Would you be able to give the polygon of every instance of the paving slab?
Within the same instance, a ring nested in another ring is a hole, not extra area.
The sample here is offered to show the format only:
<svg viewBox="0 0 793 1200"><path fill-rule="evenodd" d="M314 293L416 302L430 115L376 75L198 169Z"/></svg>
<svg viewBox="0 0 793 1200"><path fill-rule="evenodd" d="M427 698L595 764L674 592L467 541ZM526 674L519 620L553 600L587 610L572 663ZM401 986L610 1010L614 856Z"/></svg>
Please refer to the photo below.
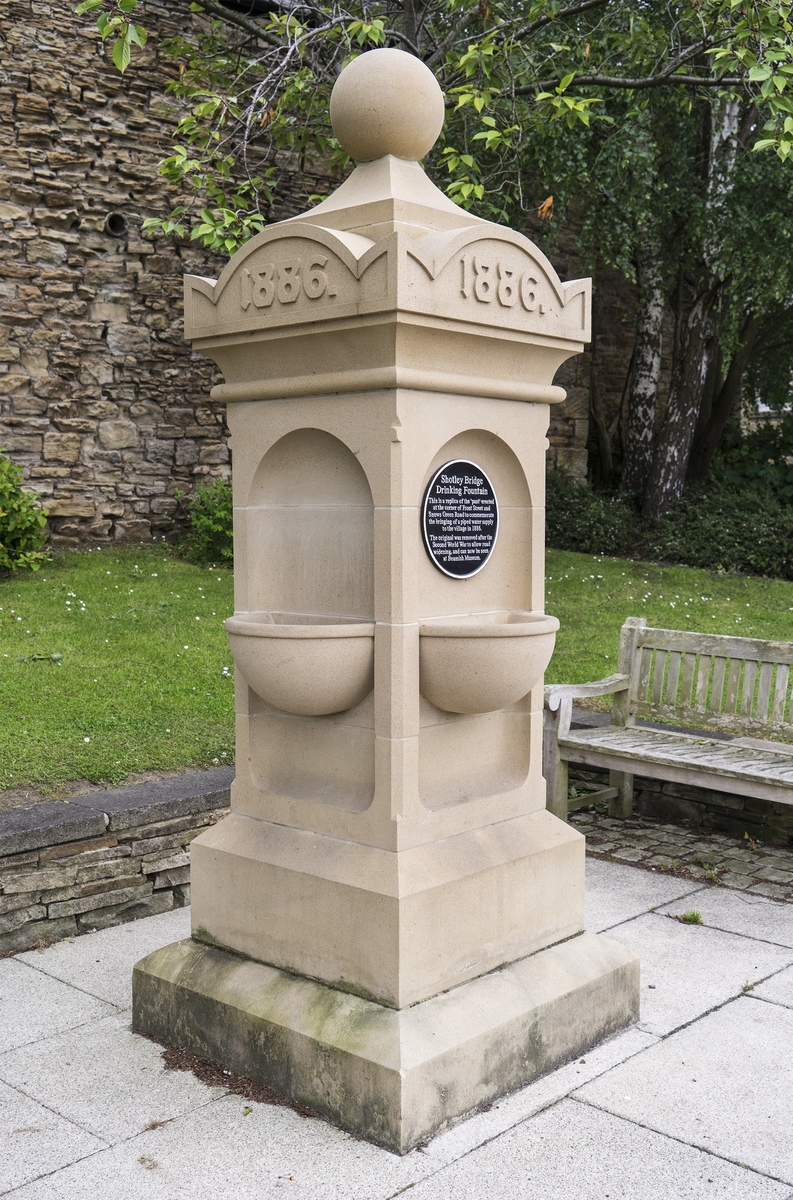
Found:
<svg viewBox="0 0 793 1200"><path fill-rule="evenodd" d="M405 1200L507 1200L666 1200L788 1200L789 1187L637 1125L572 1100L566 1100L470 1154L402 1194Z"/></svg>
<svg viewBox="0 0 793 1200"><path fill-rule="evenodd" d="M99 1019L115 1011L113 1006L92 996L76 990L10 957L0 962L0 1054L39 1040L50 1035Z"/></svg>
<svg viewBox="0 0 793 1200"><path fill-rule="evenodd" d="M700 887L692 881L604 860L587 858L585 904L586 928L593 932L602 932L680 897L700 892Z"/></svg>
<svg viewBox="0 0 793 1200"><path fill-rule="evenodd" d="M44 1174L51 1172L105 1148L106 1143L66 1120L7 1085L0 1083L0 1196Z"/></svg>
<svg viewBox="0 0 793 1200"><path fill-rule="evenodd" d="M107 1142L114 1143L141 1132L153 1122L168 1121L225 1094L223 1089L207 1086L190 1073L165 1070L159 1045L130 1032L129 1014L117 1015L0 1055L0 1079Z"/></svg>
<svg viewBox="0 0 793 1200"><path fill-rule="evenodd" d="M424 1149L425 1154L439 1163L451 1162L560 1100L581 1086L585 1080L595 1078L655 1043L658 1039L634 1026L614 1036L576 1060L561 1067L517 1092L494 1103L492 1108L460 1122L428 1143Z"/></svg>
<svg viewBox="0 0 793 1200"><path fill-rule="evenodd" d="M722 888L706 888L696 894L689 903L685 900L676 900L658 910L663 913L679 914L692 907L701 913L703 923L708 926L788 947L793 947L793 905L772 900L746 892L729 890Z"/></svg>
<svg viewBox="0 0 793 1200"><path fill-rule="evenodd" d="M402 1160L316 1119L302 1118L288 1109L262 1105L206 1087L187 1072L164 1072L160 1048L130 1033L128 1012L110 1006L128 1004L131 967L145 953L188 934L189 910L176 910L0 962L0 1040L9 1027L2 1004L21 1025L23 1042L0 1056L0 1135L11 1139L9 1152L0 1143L0 1195L9 1176L16 1200L92 1200L107 1193L115 1200L217 1200L217 1196L263 1200L286 1193L307 1200L387 1200L400 1194L428 1200L529 1197L547 1200L663 1199L793 1200L793 1149L786 1135L793 1095L793 949L785 940L787 905L744 895L748 908L735 907L733 893L603 860L588 863L590 928L606 928L643 958L643 1026L624 1031L594 1050L449 1130ZM649 910L657 905L674 912L698 908L707 925L689 926ZM28 1106L51 1123L15 1119ZM772 922L782 942L759 940ZM695 1030L702 1043L676 1049ZM726 1026L721 1015L738 1007L740 1016ZM743 997L743 984L771 975ZM10 1126L2 1117L10 1093L12 1102Z"/></svg>
<svg viewBox="0 0 793 1200"><path fill-rule="evenodd" d="M790 1135L790 1115L793 1110L793 1010L744 996L688 1026L582 1088L575 1096L606 1110L793 1185L793 1139Z"/></svg>
<svg viewBox="0 0 793 1200"><path fill-rule="evenodd" d="M781 972L753 989L751 993L753 997L775 1003L793 1009L793 968Z"/></svg>
<svg viewBox="0 0 793 1200"><path fill-rule="evenodd" d="M16 961L20 962L124 1009L131 1007L131 986L133 965L141 958L164 945L190 936L190 908L180 908L152 917L138 920L87 935L61 941L41 950L30 951L16 956Z"/></svg>
<svg viewBox="0 0 793 1200"><path fill-rule="evenodd" d="M655 1035L663 1036L742 993L745 985L756 983L793 963L793 952L788 948L776 946L701 925L684 924L671 917L650 913L610 930L608 935L632 949L641 959L641 1028Z"/></svg>
<svg viewBox="0 0 793 1200"><path fill-rule="evenodd" d="M438 1165L418 1150L403 1158L346 1134L318 1119L302 1118L289 1109L246 1103L242 1098L230 1095L180 1119L121 1143L97 1156L59 1171L55 1180L40 1180L19 1190L13 1200L92 1200L109 1195L115 1200L265 1200L288 1197L298 1200L386 1200L436 1170Z"/></svg>

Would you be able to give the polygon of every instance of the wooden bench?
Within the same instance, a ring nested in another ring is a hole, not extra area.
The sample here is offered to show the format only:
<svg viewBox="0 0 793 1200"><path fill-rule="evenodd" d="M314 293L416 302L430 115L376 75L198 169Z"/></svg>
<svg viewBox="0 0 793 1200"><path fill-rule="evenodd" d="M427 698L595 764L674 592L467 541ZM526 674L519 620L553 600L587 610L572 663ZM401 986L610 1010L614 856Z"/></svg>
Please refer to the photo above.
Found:
<svg viewBox="0 0 793 1200"><path fill-rule="evenodd" d="M564 820L568 811L568 763L610 771L609 787L587 798L589 802L608 799L610 815L624 817L632 812L634 774L793 805L793 743L793 715L793 699L790 693L793 644L646 627L644 618L628 618L621 630L618 673L592 684L545 686L544 769L547 785L547 807ZM571 730L573 700L613 694L610 725ZM667 729L636 724L637 719L683 727ZM707 735L719 731L722 738Z"/></svg>

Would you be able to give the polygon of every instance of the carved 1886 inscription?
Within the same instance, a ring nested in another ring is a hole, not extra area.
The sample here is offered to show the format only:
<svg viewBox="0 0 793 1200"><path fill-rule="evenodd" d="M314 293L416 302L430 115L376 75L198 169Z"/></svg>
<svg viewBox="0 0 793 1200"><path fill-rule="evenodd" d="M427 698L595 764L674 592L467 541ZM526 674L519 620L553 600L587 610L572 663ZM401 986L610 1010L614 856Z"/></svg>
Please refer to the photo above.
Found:
<svg viewBox="0 0 793 1200"><path fill-rule="evenodd" d="M540 301L538 294L539 282L530 272L517 270L500 261L490 260L479 254L462 256L460 263L462 277L461 294L465 299L473 298L482 303L491 303L495 300L502 307L510 308L519 303L528 312L539 311L542 316L546 313L546 305Z"/></svg>
<svg viewBox="0 0 793 1200"><path fill-rule="evenodd" d="M484 471L475 464L466 460L454 460L441 467L432 477L426 491L422 507L422 535L428 555L435 566L446 575L461 579L473 576L484 567L495 545L498 527L498 506L493 486Z"/></svg>
<svg viewBox="0 0 793 1200"><path fill-rule="evenodd" d="M323 254L314 254L305 258L297 257L279 262L265 263L261 269L252 271L245 267L240 273L240 306L245 312L252 302L256 308L268 308L276 301L282 305L294 303L302 293L310 300L317 300L326 294L331 297L336 295L336 287L330 282L324 269L329 261Z"/></svg>

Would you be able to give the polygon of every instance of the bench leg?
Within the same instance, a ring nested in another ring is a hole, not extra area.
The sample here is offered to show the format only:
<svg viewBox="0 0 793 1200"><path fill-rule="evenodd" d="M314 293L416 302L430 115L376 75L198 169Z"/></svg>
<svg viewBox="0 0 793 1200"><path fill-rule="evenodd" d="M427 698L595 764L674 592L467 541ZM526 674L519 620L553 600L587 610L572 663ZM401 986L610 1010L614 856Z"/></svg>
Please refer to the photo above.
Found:
<svg viewBox="0 0 793 1200"><path fill-rule="evenodd" d="M618 795L609 801L609 816L623 818L631 816L633 809L633 787L634 775L623 772L609 771L610 786L618 789Z"/></svg>
<svg viewBox="0 0 793 1200"><path fill-rule="evenodd" d="M547 809L562 820L567 821L568 817L568 801L569 787L568 776L569 772L568 763L557 758L552 770L546 772L547 795L546 804Z"/></svg>
<svg viewBox="0 0 793 1200"><path fill-rule="evenodd" d="M559 750L557 738L558 722L558 713L546 710L544 716L543 755L543 772L546 782L546 808L562 820L566 821L568 817L568 763L562 760Z"/></svg>

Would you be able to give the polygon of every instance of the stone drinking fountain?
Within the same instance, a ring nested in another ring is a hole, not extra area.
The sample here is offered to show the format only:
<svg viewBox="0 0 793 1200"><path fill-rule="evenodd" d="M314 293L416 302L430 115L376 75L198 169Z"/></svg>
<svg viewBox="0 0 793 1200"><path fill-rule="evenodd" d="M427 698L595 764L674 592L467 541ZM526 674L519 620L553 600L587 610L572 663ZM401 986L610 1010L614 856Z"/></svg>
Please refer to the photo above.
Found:
<svg viewBox="0 0 793 1200"><path fill-rule="evenodd" d="M364 53L342 72L333 91L330 114L338 140L360 165L328 199L301 216L272 225L235 254L217 281L186 277L185 334L225 375L212 395L226 400L232 437L235 538L235 615L226 622L236 669L236 768L231 814L192 842L192 938L152 953L134 968L134 1026L268 1085L367 1138L401 1153L461 1116L577 1055L638 1016L638 961L622 945L584 931L584 838L546 810L542 760L542 682L559 622L544 613L544 483L549 405L565 398L553 376L590 338L590 281L561 282L548 260L525 236L462 211L433 185L418 164L441 132L445 102L431 71L402 50Z"/></svg>

